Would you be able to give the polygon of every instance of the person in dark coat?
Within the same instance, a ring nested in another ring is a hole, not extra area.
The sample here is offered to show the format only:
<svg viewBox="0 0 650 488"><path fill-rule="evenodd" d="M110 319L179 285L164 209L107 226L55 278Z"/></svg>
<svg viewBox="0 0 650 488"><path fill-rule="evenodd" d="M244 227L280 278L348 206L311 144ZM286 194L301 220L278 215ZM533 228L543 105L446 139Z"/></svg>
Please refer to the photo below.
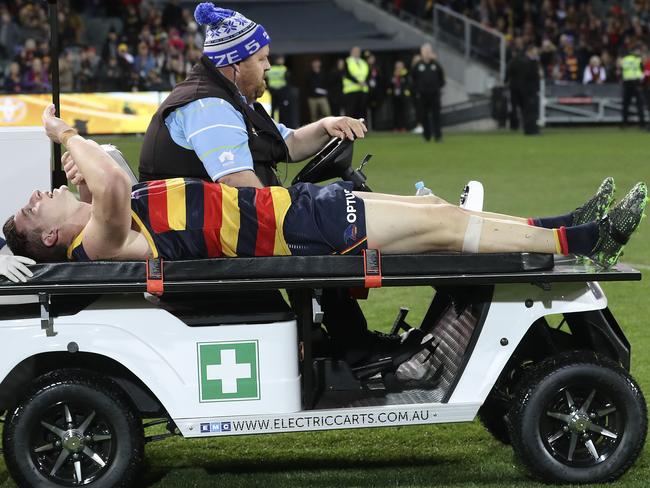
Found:
<svg viewBox="0 0 650 488"><path fill-rule="evenodd" d="M426 141L430 141L433 135L436 142L441 141L442 137L440 114L441 106L441 93L445 83L445 77L443 69L437 60L437 56L428 42L421 47L420 53L421 59L413 66L413 87L416 98L416 102L420 105L421 123L423 128L423 135Z"/></svg>
<svg viewBox="0 0 650 488"><path fill-rule="evenodd" d="M521 117L523 121L523 129L525 135L532 135L539 134L539 129L537 125L538 109L538 95L540 80L540 65L536 47L532 45L527 48L525 55L516 55L509 64L507 71L507 78L510 89L512 109L511 118L511 128L517 129L519 125L518 118L518 112L521 112Z"/></svg>

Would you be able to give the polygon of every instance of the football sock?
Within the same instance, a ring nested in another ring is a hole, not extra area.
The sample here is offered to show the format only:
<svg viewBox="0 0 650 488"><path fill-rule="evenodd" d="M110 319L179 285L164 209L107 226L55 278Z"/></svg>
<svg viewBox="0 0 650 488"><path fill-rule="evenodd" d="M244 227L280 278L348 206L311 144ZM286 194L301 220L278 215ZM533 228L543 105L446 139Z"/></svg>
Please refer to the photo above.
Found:
<svg viewBox="0 0 650 488"><path fill-rule="evenodd" d="M574 217L574 211L564 215L549 217L528 218L528 224L531 226L553 229L558 229L561 227L568 227L572 225Z"/></svg>
<svg viewBox="0 0 650 488"><path fill-rule="evenodd" d="M598 222L590 222L592 223L569 227L562 226L553 229L555 235L556 245L556 253L565 255L572 254L588 255L595 247L599 237Z"/></svg>

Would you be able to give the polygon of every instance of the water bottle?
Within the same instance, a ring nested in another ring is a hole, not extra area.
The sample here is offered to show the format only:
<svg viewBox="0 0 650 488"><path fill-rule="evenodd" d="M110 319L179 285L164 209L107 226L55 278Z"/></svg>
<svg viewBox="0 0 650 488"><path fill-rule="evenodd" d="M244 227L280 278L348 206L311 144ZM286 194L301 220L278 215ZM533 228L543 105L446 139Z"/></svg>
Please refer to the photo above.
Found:
<svg viewBox="0 0 650 488"><path fill-rule="evenodd" d="M425 186L423 181L419 181L415 183L416 192L415 195L418 196L434 195L434 194L431 189L430 189L426 187Z"/></svg>

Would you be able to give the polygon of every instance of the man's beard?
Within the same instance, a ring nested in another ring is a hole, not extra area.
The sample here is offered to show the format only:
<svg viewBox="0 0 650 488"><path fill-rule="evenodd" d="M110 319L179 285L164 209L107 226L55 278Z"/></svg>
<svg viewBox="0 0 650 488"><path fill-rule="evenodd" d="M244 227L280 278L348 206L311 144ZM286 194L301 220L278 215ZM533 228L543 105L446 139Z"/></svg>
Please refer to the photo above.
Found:
<svg viewBox="0 0 650 488"><path fill-rule="evenodd" d="M266 83L264 79L262 79L261 83L256 86L254 95L255 99L256 100L262 97L266 89Z"/></svg>

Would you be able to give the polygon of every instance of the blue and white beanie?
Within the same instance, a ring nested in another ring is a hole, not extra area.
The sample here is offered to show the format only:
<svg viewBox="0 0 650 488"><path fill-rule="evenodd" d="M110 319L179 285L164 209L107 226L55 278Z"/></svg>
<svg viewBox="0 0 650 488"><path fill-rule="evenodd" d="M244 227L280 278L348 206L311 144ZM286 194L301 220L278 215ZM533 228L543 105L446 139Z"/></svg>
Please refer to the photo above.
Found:
<svg viewBox="0 0 650 488"><path fill-rule="evenodd" d="M194 16L199 25L207 25L204 47L204 54L218 67L224 67L244 60L258 51L270 42L270 37L262 26L248 19L236 11L220 8L209 2L198 4L195 10Z"/></svg>

